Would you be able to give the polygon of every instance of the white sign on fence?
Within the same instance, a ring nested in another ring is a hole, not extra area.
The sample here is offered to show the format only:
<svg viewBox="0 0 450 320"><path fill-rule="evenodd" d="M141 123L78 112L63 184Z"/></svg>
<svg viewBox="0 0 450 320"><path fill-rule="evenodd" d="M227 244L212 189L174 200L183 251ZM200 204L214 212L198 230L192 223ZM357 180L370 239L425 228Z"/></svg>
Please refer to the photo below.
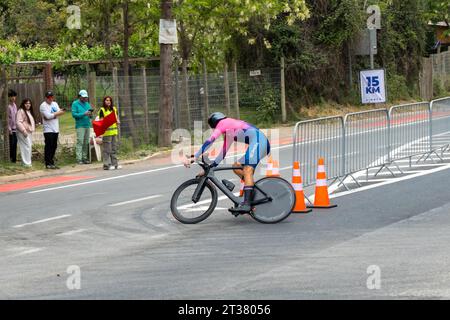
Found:
<svg viewBox="0 0 450 320"><path fill-rule="evenodd" d="M159 43L162 44L177 44L178 42L176 20L169 20L161 19L160 22L159 39Z"/></svg>
<svg viewBox="0 0 450 320"><path fill-rule="evenodd" d="M362 103L364 104L381 103L385 103L386 101L385 73L386 72L382 69L378 70L366 70L360 72L361 91Z"/></svg>
<svg viewBox="0 0 450 320"><path fill-rule="evenodd" d="M250 76L252 77L256 76L260 76L261 74L261 70L252 70L254 71L250 71Z"/></svg>

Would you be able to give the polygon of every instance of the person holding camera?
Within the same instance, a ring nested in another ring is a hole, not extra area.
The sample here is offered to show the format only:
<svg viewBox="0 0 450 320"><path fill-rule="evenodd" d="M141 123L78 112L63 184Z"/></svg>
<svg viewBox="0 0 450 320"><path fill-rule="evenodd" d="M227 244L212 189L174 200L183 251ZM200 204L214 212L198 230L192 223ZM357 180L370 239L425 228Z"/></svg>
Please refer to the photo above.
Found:
<svg viewBox="0 0 450 320"><path fill-rule="evenodd" d="M16 115L18 111L16 104L17 93L14 90L10 89L8 93L9 103L7 107L7 121L9 137L10 157L10 161L15 164L17 160L17 132Z"/></svg>
<svg viewBox="0 0 450 320"><path fill-rule="evenodd" d="M76 156L78 164L90 164L89 155L90 132L92 127L91 120L94 110L89 102L89 98L87 90L81 90L79 93L79 98L72 103L72 115L75 120L76 124L77 141L76 144Z"/></svg>
<svg viewBox="0 0 450 320"><path fill-rule="evenodd" d="M47 91L45 95L45 100L40 106L40 113L41 113L43 129L45 141L45 147L44 151L45 155L45 164L47 169L60 169L55 165L54 158L57 149L57 145L59 132L59 117L65 113L65 109L60 109L60 108L56 101L54 101L54 95L52 91Z"/></svg>

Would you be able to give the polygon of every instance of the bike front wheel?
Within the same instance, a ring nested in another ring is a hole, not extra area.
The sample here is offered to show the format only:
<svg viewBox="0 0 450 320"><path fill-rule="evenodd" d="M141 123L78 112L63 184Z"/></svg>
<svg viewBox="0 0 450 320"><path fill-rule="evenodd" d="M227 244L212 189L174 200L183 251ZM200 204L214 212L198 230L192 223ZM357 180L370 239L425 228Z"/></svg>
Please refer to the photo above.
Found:
<svg viewBox="0 0 450 320"><path fill-rule="evenodd" d="M269 224L279 223L288 217L291 213L295 205L295 192L291 184L282 178L274 177L267 177L260 180L255 183L255 191L254 202L265 198L264 194L257 189L258 187L272 199L271 201L256 205L253 209L251 214L254 219L259 222Z"/></svg>
<svg viewBox="0 0 450 320"><path fill-rule="evenodd" d="M196 203L192 202L192 197L201 179L193 179L185 182L177 188L172 197L171 202L171 212L175 219L185 224L196 224L206 219L214 210L217 205L218 197L217 191L213 184L208 180L204 189L198 202Z"/></svg>

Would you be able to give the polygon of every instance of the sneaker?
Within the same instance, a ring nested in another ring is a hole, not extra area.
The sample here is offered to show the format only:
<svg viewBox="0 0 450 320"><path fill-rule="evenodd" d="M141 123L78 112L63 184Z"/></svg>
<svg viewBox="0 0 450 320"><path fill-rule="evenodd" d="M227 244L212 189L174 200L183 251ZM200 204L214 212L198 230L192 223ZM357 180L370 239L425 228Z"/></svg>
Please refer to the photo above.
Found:
<svg viewBox="0 0 450 320"><path fill-rule="evenodd" d="M56 169L58 168L54 165L46 165L46 169Z"/></svg>
<svg viewBox="0 0 450 320"><path fill-rule="evenodd" d="M115 168L112 166L105 166L104 164L103 169L106 170L112 170Z"/></svg>
<svg viewBox="0 0 450 320"><path fill-rule="evenodd" d="M83 160L82 163L83 164L91 164L91 162L87 160Z"/></svg>
<svg viewBox="0 0 450 320"><path fill-rule="evenodd" d="M77 161L77 164L81 165L85 163L82 161Z"/></svg>
<svg viewBox="0 0 450 320"><path fill-rule="evenodd" d="M228 210L235 215L240 214L245 214L250 213L251 209L252 209L250 205L245 203L240 203L237 207L233 207Z"/></svg>
<svg viewBox="0 0 450 320"><path fill-rule="evenodd" d="M117 170L122 169L122 166L121 165L117 165L113 168Z"/></svg>

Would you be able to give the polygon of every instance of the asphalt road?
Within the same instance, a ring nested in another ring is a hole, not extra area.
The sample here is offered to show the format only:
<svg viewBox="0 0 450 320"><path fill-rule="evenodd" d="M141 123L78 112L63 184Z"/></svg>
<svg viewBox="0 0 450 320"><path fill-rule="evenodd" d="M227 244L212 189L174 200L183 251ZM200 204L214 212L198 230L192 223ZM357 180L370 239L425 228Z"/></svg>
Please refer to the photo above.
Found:
<svg viewBox="0 0 450 320"><path fill-rule="evenodd" d="M212 216L199 225L181 225L170 216L169 203L172 192L184 181L194 176L199 168L188 169L178 166L149 166L144 163L111 172L95 171L82 173L96 177L86 181L67 183L48 188L44 187L0 194L0 298L7 299L289 299L359 299L450 298L450 250L446 247L450 239L450 198L447 191L450 172L448 165L423 175L370 189L341 195L331 199L339 207L328 211L317 210L307 215L292 215L279 225L261 225L247 216L235 218L226 210L231 204L227 201L221 201ZM279 150L283 177L290 179L292 155L290 146ZM68 289L67 282L71 265L80 269L81 289ZM379 270L379 287L370 286L371 270ZM222 176L231 178L228 173Z"/></svg>

